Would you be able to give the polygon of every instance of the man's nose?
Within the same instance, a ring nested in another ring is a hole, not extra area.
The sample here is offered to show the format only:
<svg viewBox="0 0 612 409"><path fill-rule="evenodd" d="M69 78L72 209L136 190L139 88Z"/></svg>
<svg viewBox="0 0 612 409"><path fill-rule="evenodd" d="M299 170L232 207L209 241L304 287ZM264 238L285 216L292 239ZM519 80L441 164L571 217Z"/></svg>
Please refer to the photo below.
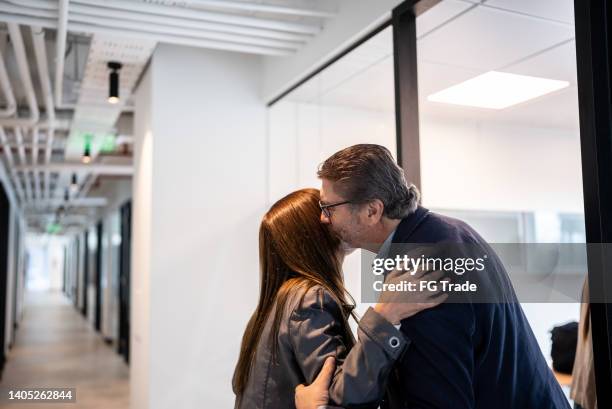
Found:
<svg viewBox="0 0 612 409"><path fill-rule="evenodd" d="M326 216L324 212L321 212L320 219L321 223L324 224L331 224L331 220Z"/></svg>

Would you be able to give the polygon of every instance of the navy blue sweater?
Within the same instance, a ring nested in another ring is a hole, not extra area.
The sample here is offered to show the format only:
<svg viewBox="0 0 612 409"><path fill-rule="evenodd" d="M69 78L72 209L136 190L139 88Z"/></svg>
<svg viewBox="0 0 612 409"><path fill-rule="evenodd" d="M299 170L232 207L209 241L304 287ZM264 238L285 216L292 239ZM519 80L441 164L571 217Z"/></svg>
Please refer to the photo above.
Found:
<svg viewBox="0 0 612 409"><path fill-rule="evenodd" d="M402 321L401 330L412 343L397 365L389 381L390 393L381 408L494 409L570 409L569 404L545 359L512 288L508 275L500 261L495 257L488 266L487 274L497 280L497 284L510 289L511 302L495 303L446 303ZM464 222L430 212L420 206L415 212L401 221L393 237L393 243L468 243L491 251L487 243L469 226Z"/></svg>

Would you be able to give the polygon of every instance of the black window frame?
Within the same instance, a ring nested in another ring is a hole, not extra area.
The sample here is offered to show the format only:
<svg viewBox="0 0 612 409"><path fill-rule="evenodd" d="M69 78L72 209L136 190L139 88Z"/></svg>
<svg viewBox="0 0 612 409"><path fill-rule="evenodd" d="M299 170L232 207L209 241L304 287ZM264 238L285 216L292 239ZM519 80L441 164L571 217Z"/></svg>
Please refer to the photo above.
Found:
<svg viewBox="0 0 612 409"><path fill-rule="evenodd" d="M612 299L612 261L607 243L612 243L612 149L612 79L611 75L612 63L612 5L603 0L574 0L579 113L586 238L589 245L587 252L589 291L591 299L608 301ZM591 302L590 307L595 372L598 407L612 407L612 303ZM605 246L597 245L606 242Z"/></svg>

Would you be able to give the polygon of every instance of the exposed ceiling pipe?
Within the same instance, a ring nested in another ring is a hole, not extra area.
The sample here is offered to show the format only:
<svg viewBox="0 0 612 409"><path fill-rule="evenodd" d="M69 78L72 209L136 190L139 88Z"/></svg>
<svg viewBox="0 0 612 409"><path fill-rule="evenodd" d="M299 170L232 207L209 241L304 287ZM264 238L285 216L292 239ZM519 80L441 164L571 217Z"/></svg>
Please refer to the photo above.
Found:
<svg viewBox="0 0 612 409"><path fill-rule="evenodd" d="M187 37L234 42L234 43L258 45L270 47L296 50L301 47L302 43L291 41L257 37L215 32L205 31L198 29L165 26L149 22L140 22L108 17L92 16L70 12L70 21L89 24L98 24L102 26L136 30L152 33L158 33L164 35L175 35Z"/></svg>
<svg viewBox="0 0 612 409"><path fill-rule="evenodd" d="M221 9L245 11L259 12L279 14L309 17L328 18L332 18L336 16L336 13L321 10L309 9L285 6L270 5L257 3L240 2L228 0L183 0L182 4L186 7L212 7Z"/></svg>
<svg viewBox="0 0 612 409"><path fill-rule="evenodd" d="M23 135L20 127L14 128L15 137L18 147L17 148L21 166L26 166L27 161L26 160L25 148L23 142ZM33 197L31 184L28 171L23 171L25 188L25 201L31 201ZM14 167L15 171L18 171L18 167Z"/></svg>
<svg viewBox="0 0 612 409"><path fill-rule="evenodd" d="M176 26L183 27L185 25L175 22L184 20L201 23L205 22L212 23L220 23L268 30L274 32L298 33L304 35L316 35L321 31L321 27L276 20L271 20L227 14L205 12L197 10L155 5L147 3L109 1L102 2L87 0L72 0L70 7L70 12L80 12L86 14L92 14L96 16L105 15L109 17L121 15L125 18L132 18L136 15L146 13L145 18L151 15L163 16L173 18ZM46 18L61 18L61 2L59 15L56 10L37 8L24 8L20 5L2 3L6 12L10 12ZM140 21L148 21L141 18Z"/></svg>
<svg viewBox="0 0 612 409"><path fill-rule="evenodd" d="M31 30L33 41L35 54L37 62L38 73L41 83L47 117L51 123L55 123L55 109L49 74L49 70L46 50L44 29L36 26L32 26ZM50 127L47 132L44 161L45 164L49 164L51 160L52 147L55 131L54 127ZM44 188L43 197L50 197L50 171L45 171L43 180L44 184ZM38 135L38 128L33 131ZM33 164L39 164L35 160ZM36 171L35 177L39 174Z"/></svg>
<svg viewBox="0 0 612 409"><path fill-rule="evenodd" d="M8 146L7 139L4 129L0 125L0 142L2 143L5 156L10 169L11 178L21 204L25 202L27 198L16 171L14 169L14 160L12 154L12 149ZM8 104L7 108L4 113L12 115L16 110L16 102L14 93L8 77L3 56L0 55L0 79ZM18 152L23 163L25 163L25 149L23 145L23 140L17 137ZM15 131L16 135L22 136L17 127ZM29 74L29 69L27 78L30 79ZM20 39L20 31L18 36Z"/></svg>
<svg viewBox="0 0 612 409"><path fill-rule="evenodd" d="M206 32L211 32L237 34L253 37L259 37L301 42L305 42L312 38L312 35L308 34L284 32L268 29L225 24L221 23L200 21L163 15L155 14L142 13L126 10L106 9L98 7L86 5L75 4L70 6L70 13L78 13L93 16L124 19L127 20L154 23L160 26L166 26L170 29L178 27L197 29Z"/></svg>
<svg viewBox="0 0 612 409"><path fill-rule="evenodd" d="M8 145L8 140L4 130L4 128L0 127L0 144L2 144L4 153L9 170L13 185L19 199L20 203L25 203L25 195L21 184L14 167L15 166L12 150Z"/></svg>
<svg viewBox="0 0 612 409"><path fill-rule="evenodd" d="M101 2L98 0L72 0L74 3L90 5L102 8L109 8L172 16L196 20L210 21L254 27L266 28L281 31L293 32L311 34L317 34L321 31L321 27L317 25L304 24L275 20L210 12L144 3L134 2L125 2L113 0L108 0Z"/></svg>
<svg viewBox="0 0 612 409"><path fill-rule="evenodd" d="M108 205L108 200L103 197L88 197L86 198L72 198L69 202L70 207L102 207ZM56 199L46 199L41 201L35 205L30 203L23 207L30 209L35 207L37 208L49 206L50 207L55 207L60 206L66 203L63 198Z"/></svg>
<svg viewBox="0 0 612 409"><path fill-rule="evenodd" d="M14 169L14 159L12 154L12 150L8 143L8 139L4 131L4 128L0 127L0 144L2 144L4 155L6 159L7 164L8 164L10 169Z"/></svg>
<svg viewBox="0 0 612 409"><path fill-rule="evenodd" d="M23 143L23 136L20 128L15 128L14 133L15 138L17 145L17 151L19 159L21 166L26 166L27 164L24 144Z"/></svg>
<svg viewBox="0 0 612 409"><path fill-rule="evenodd" d="M57 10L57 6L55 1L49 2L51 1L35 0L7 0L8 2L23 6L34 8L38 8L52 10Z"/></svg>
<svg viewBox="0 0 612 409"><path fill-rule="evenodd" d="M55 109L49 74L49 70L46 50L45 37L45 33L43 28L36 26L32 26L31 30L39 78L41 82L42 90L47 118L51 123L55 123Z"/></svg>
<svg viewBox="0 0 612 409"><path fill-rule="evenodd" d="M336 13L329 11L303 8L287 6L271 5L258 3L240 2L228 0L183 0L178 7L193 8L209 8L244 11L257 12L296 16L324 18L332 18L336 16ZM42 0L6 0L12 3L28 7L52 10L58 9L54 1Z"/></svg>
<svg viewBox="0 0 612 409"><path fill-rule="evenodd" d="M4 57L0 52L0 88L1 88L7 103L6 107L0 111L0 118L4 118L9 117L15 114L16 110L16 102L14 94L8 75L4 59Z"/></svg>
<svg viewBox="0 0 612 409"><path fill-rule="evenodd" d="M23 144L26 150L28 149L32 149L33 148L33 144L31 142L29 143L24 141L24 144ZM18 148L17 147L17 144L14 142L8 142L8 146L14 149ZM40 141L43 134L39 128L39 143ZM43 140L44 138L44 137L42 138Z"/></svg>
<svg viewBox="0 0 612 409"><path fill-rule="evenodd" d="M43 171L47 170L52 172L77 173L90 173L106 175L125 176L129 176L133 175L134 169L132 165L93 164L69 163L51 163L49 164L32 166L22 164L15 167L16 170L24 172L33 171Z"/></svg>
<svg viewBox="0 0 612 409"><path fill-rule="evenodd" d="M190 28L200 30L204 35L208 32L237 34L252 37L259 37L300 42L305 42L312 38L311 34L292 33L260 28L240 26L213 22L208 22L155 14L143 13L126 10L110 9L87 5L77 4L71 4L69 11L69 21L72 15L77 14L99 17L122 19L130 21L153 23L169 28ZM8 0L14 4L0 3L3 12L12 13L33 17L37 17L58 20L58 10L55 3L50 3L53 9L39 8L25 8L16 0ZM125 27L129 28L129 22Z"/></svg>
<svg viewBox="0 0 612 409"><path fill-rule="evenodd" d="M120 36L127 38L136 38L173 44L240 52L257 54L281 56L290 55L294 50L242 44L227 42L208 40L197 38L146 32L128 29L120 29L80 23L69 23L68 27L71 31L75 31L84 33ZM32 17L12 14L3 14L0 20L29 25L35 25L53 29L57 28L57 24L54 20L36 17ZM6 3L0 3L0 12L4 11ZM62 106L57 105L57 108L62 108Z"/></svg>
<svg viewBox="0 0 612 409"><path fill-rule="evenodd" d="M52 149L52 145L55 133L54 129L49 129L47 133L47 139L45 148L45 152L44 163L49 165L51 161ZM51 190L50 173L47 169L44 172L44 192L43 197L50 198L51 196Z"/></svg>
<svg viewBox="0 0 612 409"><path fill-rule="evenodd" d="M19 72L29 105L30 111L30 118L25 119L21 118L9 118L0 120L0 124L15 127L15 135L19 157L22 165L26 165L26 158L21 127L25 127L34 126L33 137L32 162L36 164L38 160L38 129L35 127L39 120L40 115L27 59L23 39L20 28L17 24L13 23L8 24L9 33L14 49ZM26 200L33 200L35 195L40 198L40 183L37 171L34 173L35 191L33 194L28 171L24 173L24 179L26 195ZM53 121L55 117L54 110L48 114ZM43 93L44 91L44 76L40 76L43 83Z"/></svg>
<svg viewBox="0 0 612 409"><path fill-rule="evenodd" d="M33 86L23 40L19 26L14 23L8 23L8 29L15 53L18 69L31 113L29 118L4 118L0 119L0 125L6 126L19 127L23 126L27 127L36 125L39 119L39 114L38 105Z"/></svg>
<svg viewBox="0 0 612 409"><path fill-rule="evenodd" d="M38 164L38 141L39 137L38 128L34 127L32 130L32 165L35 166ZM41 191L40 186L39 172L34 170L33 174L34 186L34 192L33 199L40 199L42 198L40 194Z"/></svg>
<svg viewBox="0 0 612 409"><path fill-rule="evenodd" d="M1 9L0 10L7 13L12 13L21 14L27 16L39 17L44 18L52 19L57 21L59 14L58 9L52 10L34 8L30 8L24 7L19 4L9 4L5 2L0 2Z"/></svg>
<svg viewBox="0 0 612 409"><path fill-rule="evenodd" d="M61 218L62 224L89 224L91 218L86 215L78 214L69 214L71 215L66 215ZM49 221L53 220L55 216L51 214L46 212L42 214L28 213L26 217L30 220Z"/></svg>
<svg viewBox="0 0 612 409"><path fill-rule="evenodd" d="M57 29L56 40L56 56L55 87L55 101L58 108L61 107L63 98L63 81L65 57L66 43L68 28L68 0L59 0L58 7Z"/></svg>

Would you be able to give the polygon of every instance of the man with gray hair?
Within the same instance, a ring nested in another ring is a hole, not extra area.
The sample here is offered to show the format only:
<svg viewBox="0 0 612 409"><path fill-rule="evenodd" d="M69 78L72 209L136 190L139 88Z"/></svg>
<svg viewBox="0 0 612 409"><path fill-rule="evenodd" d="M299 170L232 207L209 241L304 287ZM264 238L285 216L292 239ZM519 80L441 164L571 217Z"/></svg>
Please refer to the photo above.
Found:
<svg viewBox="0 0 612 409"><path fill-rule="evenodd" d="M501 287L508 298L501 302L448 302L396 323L409 344L403 356L398 360L388 381L386 397L381 397L380 408L497 409L569 409L569 403L549 368L517 299L505 269L497 257L493 256L487 265L487 279ZM377 257L388 257L393 245L412 244L436 245L441 243L466 244L490 251L488 244L467 223L431 212L420 205L418 189L406 182L403 171L386 148L371 144L359 144L339 151L322 163L317 174L321 180L321 222L328 225L348 247L366 249L378 254ZM313 409L321 404L321 381L295 390L297 409ZM393 308L392 304L381 303L381 308Z"/></svg>

